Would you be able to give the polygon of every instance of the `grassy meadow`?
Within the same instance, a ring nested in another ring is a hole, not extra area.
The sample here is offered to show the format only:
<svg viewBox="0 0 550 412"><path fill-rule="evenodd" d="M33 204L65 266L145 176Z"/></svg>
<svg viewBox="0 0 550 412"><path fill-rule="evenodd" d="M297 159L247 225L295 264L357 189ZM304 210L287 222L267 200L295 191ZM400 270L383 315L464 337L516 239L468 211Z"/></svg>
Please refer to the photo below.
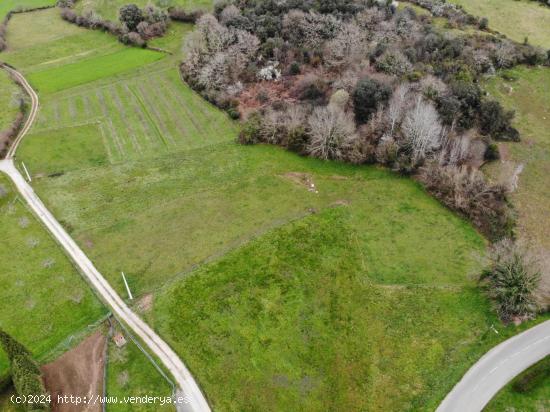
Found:
<svg viewBox="0 0 550 412"><path fill-rule="evenodd" d="M117 397L122 400L125 397L133 396L138 397L149 396L170 397L172 394L172 388L164 379L132 340L127 337L127 344L121 348L117 347L112 340L108 344L108 365L106 379L106 396L111 397ZM109 404L106 409L110 412L117 412L134 411L138 412L149 411L161 412L174 411L175 409L172 405L150 404Z"/></svg>
<svg viewBox="0 0 550 412"><path fill-rule="evenodd" d="M41 92L46 94L58 91L112 76L160 59L164 56L161 53L148 50L133 48L127 48L111 54L94 57L82 60L78 62L36 72L30 74L28 79L35 88L37 92Z"/></svg>
<svg viewBox="0 0 550 412"><path fill-rule="evenodd" d="M86 283L54 241L22 202L8 178L0 174L0 227L2 227L2 246L0 250L0 302L0 327L28 346L39 359L43 358L57 346L74 334L82 331L107 312L95 297ZM8 366L5 354L0 350L0 375L4 375L7 371Z"/></svg>
<svg viewBox="0 0 550 412"><path fill-rule="evenodd" d="M18 104L19 97L24 98L24 94L22 93L17 85L11 78L6 70L0 70L0 106L2 109L0 112L0 132L9 128L15 119L17 114L19 111L19 102Z"/></svg>
<svg viewBox="0 0 550 412"><path fill-rule="evenodd" d="M544 6L535 1L527 0L450 0L451 2L463 6L466 11L474 15L488 18L490 27L504 34L508 37L522 43L527 36L530 44L539 46L545 49L550 49L550 7Z"/></svg>
<svg viewBox="0 0 550 412"><path fill-rule="evenodd" d="M397 237L391 230L377 230L375 221L381 205L355 207L353 202L349 205L341 204L275 230L211 264L204 266L161 294L156 303L154 317L150 320L183 358L203 387L215 410L224 411L260 410L265 411L296 410L318 411L337 410L432 411L473 362L499 341L517 332L517 327L501 327L489 304L473 283L464 279L465 268L447 269L438 276L427 278L424 272L413 274L403 263L414 254L412 246L400 248L401 255L393 256L392 271L384 276L376 263L376 256L383 255L383 245L371 238ZM418 207L419 196L410 196L409 207ZM417 262L415 267L427 271L430 265ZM399 232L402 226L394 220L393 228ZM438 264L439 256L433 254L431 263ZM492 324L497 325L499 336L490 329Z"/></svg>
<svg viewBox="0 0 550 412"><path fill-rule="evenodd" d="M2 0L0 3L0 19L3 20L7 13L12 10L32 8L42 7L47 6L52 6L56 4L56 0Z"/></svg>

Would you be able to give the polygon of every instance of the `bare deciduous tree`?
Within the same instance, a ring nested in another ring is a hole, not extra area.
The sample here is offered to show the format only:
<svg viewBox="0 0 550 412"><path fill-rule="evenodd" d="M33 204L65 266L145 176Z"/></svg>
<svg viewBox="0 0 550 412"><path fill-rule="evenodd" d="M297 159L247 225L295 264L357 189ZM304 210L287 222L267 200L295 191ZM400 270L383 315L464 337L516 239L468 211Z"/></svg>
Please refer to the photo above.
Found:
<svg viewBox="0 0 550 412"><path fill-rule="evenodd" d="M346 151L350 147L351 141L355 133L355 123L352 115L334 106L328 106L315 109L309 119L309 123L311 136L311 141L308 150L311 155L323 159L343 159Z"/></svg>
<svg viewBox="0 0 550 412"><path fill-rule="evenodd" d="M426 157L431 152L439 147L441 143L443 129L439 121L439 118L436 110L432 104L424 101L419 97L413 107L407 113L402 125L402 131L412 151L412 156L413 160L417 161Z"/></svg>
<svg viewBox="0 0 550 412"><path fill-rule="evenodd" d="M368 44L366 32L353 23L346 23L339 31L335 38L326 43L324 49L324 61L327 66L337 68L346 67L353 63L362 59L366 55L368 48Z"/></svg>
<svg viewBox="0 0 550 412"><path fill-rule="evenodd" d="M225 25L230 21L242 15L240 11L235 5L231 4L224 8L220 15L220 22Z"/></svg>
<svg viewBox="0 0 550 412"><path fill-rule="evenodd" d="M407 83L401 83L396 89L393 93L388 105L387 114L390 124L390 133L393 133L397 125L401 120L407 107L407 96L411 86Z"/></svg>

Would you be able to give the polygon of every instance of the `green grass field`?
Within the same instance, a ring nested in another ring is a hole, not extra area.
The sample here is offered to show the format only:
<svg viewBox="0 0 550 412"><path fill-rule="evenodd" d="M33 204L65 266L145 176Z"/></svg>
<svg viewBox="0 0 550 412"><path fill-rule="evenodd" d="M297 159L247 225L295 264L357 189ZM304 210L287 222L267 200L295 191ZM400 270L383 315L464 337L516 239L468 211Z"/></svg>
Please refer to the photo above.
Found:
<svg viewBox="0 0 550 412"><path fill-rule="evenodd" d="M380 205L356 205L353 201L349 206L341 205L275 230L212 264L201 268L162 294L156 304L153 322L159 331L184 358L209 397L216 411L260 410L265 411L296 410L318 411L337 410L432 411L472 363L500 340L517 332L517 328L497 326L500 336L490 330L491 324L499 324L489 305L474 284L463 279L466 268L449 269L434 278L425 278L423 273L412 274L403 264L414 254L412 246L400 248L401 254L392 257L393 269L384 277L375 257L384 255L388 248L381 238L395 239L396 233L378 228L375 219L379 218ZM417 207L420 195L408 197L410 207ZM398 216L392 213L395 231L402 231ZM417 262L415 268L427 270L431 265ZM434 253L431 261L436 263L440 258Z"/></svg>
<svg viewBox="0 0 550 412"><path fill-rule="evenodd" d="M497 30L512 39L519 42L523 42L526 36L529 40L529 43L546 49L550 48L550 7L542 6L537 1L523 0L449 0L452 2L463 6L465 10L474 15L488 18L490 28Z"/></svg>
<svg viewBox="0 0 550 412"><path fill-rule="evenodd" d="M500 77L495 77L488 82L487 89L509 109L516 111L515 124L522 136L522 141L518 143L502 143L506 159L516 165L523 164L524 169L519 178L519 190L512 196L519 215L519 226L520 234L550 252L550 194L548 190L550 186L550 68L532 68L520 67L508 72L508 76L518 79L514 81L507 81ZM499 172L499 163L491 166L491 172L496 176Z"/></svg>
<svg viewBox="0 0 550 412"><path fill-rule="evenodd" d="M0 227L2 227L2 246L0 250L0 299L3 303L0 307L0 326L30 348L35 355L40 359L64 342L73 334L80 332L107 312L94 296L87 285L54 241L29 211L19 197L8 179L1 173L0 178ZM4 353L0 350L0 375L7 373L7 361Z"/></svg>
<svg viewBox="0 0 550 412"><path fill-rule="evenodd" d="M496 395L496 396L487 406L483 412L517 411L526 412L537 412L550 410L550 356L548 356L522 373Z"/></svg>
<svg viewBox="0 0 550 412"><path fill-rule="evenodd" d="M58 91L112 76L160 59L164 56L161 53L148 50L133 48L128 48L112 54L94 57L70 64L37 72L31 73L28 79L37 91L45 94Z"/></svg>
<svg viewBox="0 0 550 412"><path fill-rule="evenodd" d="M64 22L59 18L59 9L50 9L38 12L15 14L10 21L7 34L8 50L2 53L2 60L11 64L26 74L48 70L92 58L113 54L128 49L110 35L103 32L84 29ZM90 67L90 72L94 71Z"/></svg>
<svg viewBox="0 0 550 412"><path fill-rule="evenodd" d="M4 19L5 15L12 10L32 8L48 6L54 5L56 2L56 0L2 0L0 3L0 19Z"/></svg>
<svg viewBox="0 0 550 412"><path fill-rule="evenodd" d="M76 5L76 11L79 13L83 13L92 11L109 20L118 20L118 10L124 5L128 4L128 0L80 0ZM178 6L182 7L186 10L190 11L199 9L208 10L212 9L213 4L213 0L162 0L155 3L160 5L173 6ZM149 0L135 0L131 2L141 7L143 7L152 2Z"/></svg>
<svg viewBox="0 0 550 412"><path fill-rule="evenodd" d="M116 397L121 400L125 397L140 397L147 396L170 397L172 394L172 389L170 385L160 374L141 351L133 341L127 338L127 343L123 348L118 348L112 340L109 342L108 353L109 362L107 372L106 397ZM150 404L126 404L122 403L116 404L109 404L106 409L110 412L141 411L155 411L163 412L176 410L172 405Z"/></svg>
<svg viewBox="0 0 550 412"><path fill-rule="evenodd" d="M0 132L9 128L15 119L17 114L19 111L19 103L18 105L19 98L24 98L24 95L5 70L0 70L0 106L2 109L0 112Z"/></svg>

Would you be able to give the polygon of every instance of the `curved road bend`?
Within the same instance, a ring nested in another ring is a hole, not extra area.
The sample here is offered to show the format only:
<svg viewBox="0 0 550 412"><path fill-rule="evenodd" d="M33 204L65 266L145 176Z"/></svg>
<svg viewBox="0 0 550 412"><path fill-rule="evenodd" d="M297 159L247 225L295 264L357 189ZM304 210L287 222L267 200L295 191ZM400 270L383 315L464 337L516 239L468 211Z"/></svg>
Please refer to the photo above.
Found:
<svg viewBox="0 0 550 412"><path fill-rule="evenodd" d="M2 64L1 67L5 69L18 79L31 98L32 104L31 111L25 124L9 150L5 159L0 161L0 171L4 172L11 178L18 190L35 214L39 218L65 250L89 282L116 316L127 324L133 331L161 361L173 376L179 387L178 396L185 396L188 402L177 406L178 411L201 412L209 412L210 408L198 385L182 361L168 345L140 318L130 309L95 267L90 260L63 228L38 197L14 165L13 157L18 145L30 128L36 117L38 110L38 96L21 74L12 68Z"/></svg>
<svg viewBox="0 0 550 412"><path fill-rule="evenodd" d="M480 412L497 392L516 376L527 368L550 354L550 319L530 329L503 342L492 349L470 368L461 380L446 397L435 412Z"/></svg>

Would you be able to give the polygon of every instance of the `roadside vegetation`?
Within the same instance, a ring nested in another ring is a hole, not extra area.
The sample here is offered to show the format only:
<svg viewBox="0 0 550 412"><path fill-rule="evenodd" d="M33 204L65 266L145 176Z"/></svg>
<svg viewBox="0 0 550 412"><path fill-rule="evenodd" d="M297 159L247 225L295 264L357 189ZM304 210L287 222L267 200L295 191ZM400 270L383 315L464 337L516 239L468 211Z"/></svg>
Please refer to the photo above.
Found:
<svg viewBox="0 0 550 412"><path fill-rule="evenodd" d="M103 307L96 299L88 287L63 253L21 201L8 178L1 174L0 179L0 225L3 229L3 246L0 250L0 281L2 285L0 292L0 301L5 302L0 307L0 327L28 348L37 359L41 360L60 345L65 345L72 334L77 333L98 319L105 313ZM6 355L0 351L0 380L4 380L8 372L8 363Z"/></svg>
<svg viewBox="0 0 550 412"><path fill-rule="evenodd" d="M550 356L547 357L523 372L497 394L484 410L484 412L497 412L509 410L515 410L525 412L538 412L550 409Z"/></svg>
<svg viewBox="0 0 550 412"><path fill-rule="evenodd" d="M26 109L28 103L28 99L11 77L6 70L0 70L0 105L4 108L0 113L0 157L8 148L10 143L17 135L23 123Z"/></svg>
<svg viewBox="0 0 550 412"><path fill-rule="evenodd" d="M106 397L117 397L120 401L127 397L159 396L164 398L172 396L172 389L168 382L164 379L131 339L126 335L127 342L124 346L119 348L112 340L109 341L108 352L108 361L106 393ZM171 405L161 405L160 403L140 404L121 404L109 404L106 408L110 411L120 412L125 411L173 411L176 409ZM116 330L117 334L121 330Z"/></svg>

